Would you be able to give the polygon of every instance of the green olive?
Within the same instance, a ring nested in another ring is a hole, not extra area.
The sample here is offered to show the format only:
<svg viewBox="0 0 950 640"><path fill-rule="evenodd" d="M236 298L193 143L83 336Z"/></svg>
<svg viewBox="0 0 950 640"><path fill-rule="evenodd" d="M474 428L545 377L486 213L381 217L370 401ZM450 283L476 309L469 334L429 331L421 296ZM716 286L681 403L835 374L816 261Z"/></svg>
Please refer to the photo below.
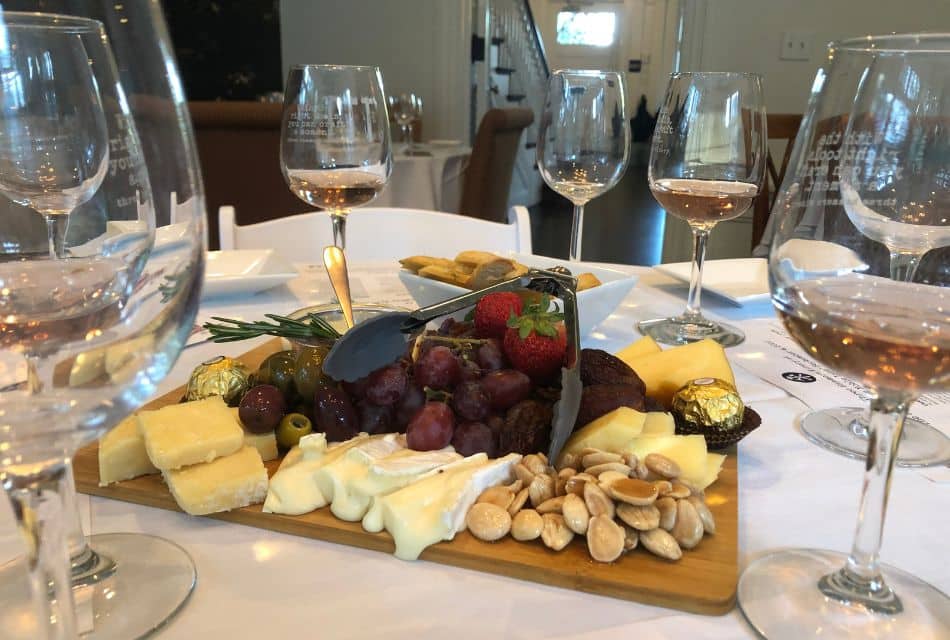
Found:
<svg viewBox="0 0 950 640"><path fill-rule="evenodd" d="M295 358L293 352L288 350L274 353L267 357L259 367L256 377L257 384L269 384L278 388L287 400L292 396L294 390L293 386L295 369Z"/></svg>
<svg viewBox="0 0 950 640"><path fill-rule="evenodd" d="M318 345L304 348L298 355L295 362L294 382L298 392L304 400L312 402L315 393L318 388L327 386L330 382L323 372L322 363L329 351L329 347L322 345Z"/></svg>
<svg viewBox="0 0 950 640"><path fill-rule="evenodd" d="M288 449L298 444L300 439L304 436L312 433L312 425L310 419L305 415L298 413L289 413L282 418L276 430L276 439L278 444L283 448Z"/></svg>

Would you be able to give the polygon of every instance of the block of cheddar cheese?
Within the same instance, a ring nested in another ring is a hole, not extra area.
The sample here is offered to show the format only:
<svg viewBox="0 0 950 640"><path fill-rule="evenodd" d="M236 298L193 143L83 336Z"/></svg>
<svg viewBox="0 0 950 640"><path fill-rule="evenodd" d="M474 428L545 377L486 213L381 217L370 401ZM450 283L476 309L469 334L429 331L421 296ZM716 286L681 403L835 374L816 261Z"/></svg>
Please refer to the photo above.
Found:
<svg viewBox="0 0 950 640"><path fill-rule="evenodd" d="M620 407L589 423L572 434L563 448L564 453L576 454L586 447L595 448L607 451L619 450L622 446L641 434L647 415L628 407Z"/></svg>
<svg viewBox="0 0 950 640"><path fill-rule="evenodd" d="M676 347L656 353L629 358L621 357L640 377L646 385L646 393L666 406L670 406L672 395L684 385L698 378L709 377L722 379L735 386L735 378L722 346L710 339Z"/></svg>
<svg viewBox="0 0 950 640"><path fill-rule="evenodd" d="M618 358L626 362L636 358L661 352L661 348L651 336L644 336L621 350L616 354Z"/></svg>
<svg viewBox="0 0 950 640"><path fill-rule="evenodd" d="M244 431L220 396L214 396L201 400L166 406L154 411L142 411L138 414L139 426L149 458L154 466L162 470L171 470L204 462L210 462L218 457L229 455L239 450L244 444Z"/></svg>
<svg viewBox="0 0 950 640"><path fill-rule="evenodd" d="M144 441L139 431L138 418L134 415L126 418L101 438L98 451L99 465L99 486L105 486L112 483L130 479L143 475L158 473L158 469L151 463L146 451Z"/></svg>
<svg viewBox="0 0 950 640"><path fill-rule="evenodd" d="M245 446L236 452L207 462L164 472L164 477L171 493L182 510L191 515L203 515L230 510L262 502L267 497L268 477L260 455L255 447Z"/></svg>

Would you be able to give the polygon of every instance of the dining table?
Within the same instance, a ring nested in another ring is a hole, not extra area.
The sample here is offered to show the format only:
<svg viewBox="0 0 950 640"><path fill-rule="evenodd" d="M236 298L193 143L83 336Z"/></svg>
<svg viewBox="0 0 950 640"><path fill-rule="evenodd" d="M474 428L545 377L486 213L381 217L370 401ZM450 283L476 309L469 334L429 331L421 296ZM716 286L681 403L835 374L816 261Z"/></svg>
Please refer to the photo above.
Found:
<svg viewBox="0 0 950 640"><path fill-rule="evenodd" d="M107 499L79 495L79 507L87 533L141 532L168 538L185 548L196 563L198 579L193 595L176 617L157 634L164 640L204 638L333 638L442 639L533 638L743 639L757 637L736 607L721 617L699 615L423 561L407 562L383 553ZM809 406L734 364L737 386L744 401L761 415L763 424L738 444L738 569L778 548L809 547L846 551L850 548L863 476L863 462L831 453L805 440L796 423ZM914 469L894 470L882 554L883 561L920 577L947 593L950 589L950 484ZM615 351L639 338L636 321L680 312L684 304L686 285L651 268L614 265L640 280L610 316L582 339L583 346ZM253 319L334 300L323 265L300 264L295 280L255 295L240 294L203 301L198 322L213 316ZM413 300L398 278L397 263L351 263L353 299L411 307ZM216 354L238 356L264 339L220 345L202 340L208 335L197 333L155 395L182 385L193 367ZM751 329L775 316L769 301L764 299L737 306L707 295L703 308L711 317ZM8 507L0 507L0 562L11 559L24 551Z"/></svg>
<svg viewBox="0 0 950 640"><path fill-rule="evenodd" d="M460 207L463 183L472 149L459 141L415 143L411 149L404 144L395 144L392 155L393 163L392 173L385 188L374 201L373 207L398 207L457 213Z"/></svg>

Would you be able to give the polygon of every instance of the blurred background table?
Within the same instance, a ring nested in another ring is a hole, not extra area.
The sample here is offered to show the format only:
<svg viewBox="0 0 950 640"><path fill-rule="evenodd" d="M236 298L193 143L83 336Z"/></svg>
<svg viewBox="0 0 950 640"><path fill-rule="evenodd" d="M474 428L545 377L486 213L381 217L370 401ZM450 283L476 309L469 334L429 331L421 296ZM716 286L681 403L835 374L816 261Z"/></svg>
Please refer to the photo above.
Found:
<svg viewBox="0 0 950 640"><path fill-rule="evenodd" d="M392 175L386 187L374 201L373 207L396 207L431 210L454 213L459 210L464 179L472 149L462 145L421 143L414 146L412 154L407 154L405 144L394 144Z"/></svg>

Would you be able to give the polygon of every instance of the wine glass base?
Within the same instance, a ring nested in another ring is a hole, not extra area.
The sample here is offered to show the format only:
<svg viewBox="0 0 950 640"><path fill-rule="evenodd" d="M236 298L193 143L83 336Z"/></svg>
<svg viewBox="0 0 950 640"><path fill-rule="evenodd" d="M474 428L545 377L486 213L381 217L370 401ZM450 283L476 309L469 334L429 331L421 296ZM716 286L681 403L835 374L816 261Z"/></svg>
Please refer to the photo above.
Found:
<svg viewBox="0 0 950 640"><path fill-rule="evenodd" d="M868 445L866 429L861 423L866 417L866 409L851 407L849 408L836 408L810 412L801 418L801 428L804 435L812 442L826 449L845 456L857 459L865 459ZM908 418L905 422L897 451L896 464L901 467L924 467L944 465L950 463L950 439L940 431L919 421Z"/></svg>
<svg viewBox="0 0 950 640"><path fill-rule="evenodd" d="M770 640L795 640L818 637L871 640L876 639L909 638L916 640L933 640L950 637L950 598L935 587L905 572L887 565L881 566L885 581L899 599L901 611L897 613L877 613L856 602L847 603L825 595L819 587L819 582L827 576L834 574L845 564L846 555L829 551L810 549L775 551L751 563L742 573L738 587L738 605L746 619L759 635Z"/></svg>
<svg viewBox="0 0 950 640"><path fill-rule="evenodd" d="M78 584L74 573L74 595L80 600L78 590L89 589L93 623L93 630L82 636L86 640L122 640L144 638L166 625L186 603L196 584L196 572L194 563L186 551L175 543L150 535L126 533L95 534L87 537L87 544L106 565L113 563L114 569L92 578L87 574L82 583Z"/></svg>
<svg viewBox="0 0 950 640"><path fill-rule="evenodd" d="M711 339L725 347L740 345L745 339L744 333L739 329L730 325L711 321L704 318L697 320L688 320L681 317L675 317L641 321L637 326L639 331L643 334L649 336L661 344L674 345L681 345L699 341L705 339Z"/></svg>

